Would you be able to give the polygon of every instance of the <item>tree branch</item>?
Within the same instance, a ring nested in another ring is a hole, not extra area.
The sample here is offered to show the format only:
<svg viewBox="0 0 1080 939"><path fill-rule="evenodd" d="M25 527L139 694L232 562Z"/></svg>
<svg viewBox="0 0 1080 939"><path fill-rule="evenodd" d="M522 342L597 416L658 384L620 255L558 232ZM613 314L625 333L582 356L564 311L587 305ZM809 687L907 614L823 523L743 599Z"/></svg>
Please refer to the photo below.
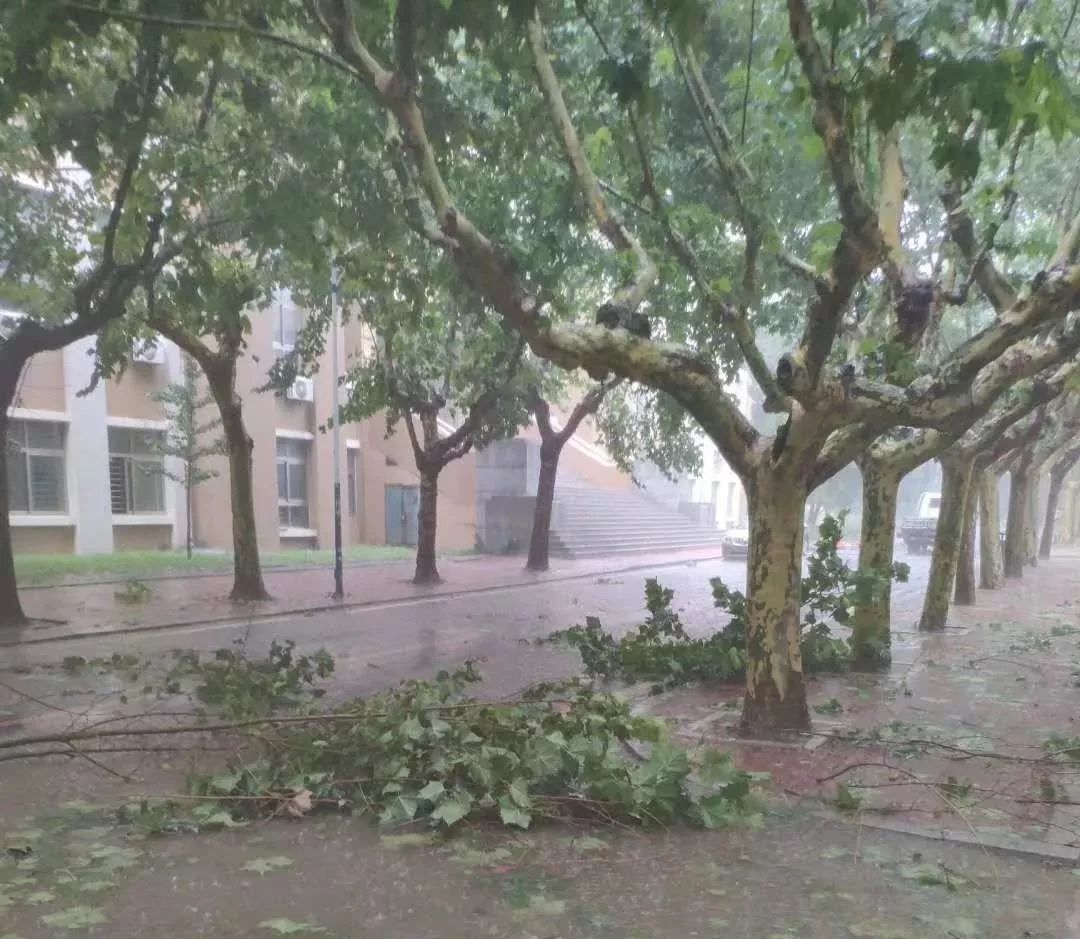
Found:
<svg viewBox="0 0 1080 939"><path fill-rule="evenodd" d="M271 30L258 29L247 24L220 21L156 15L105 8L72 0L64 0L61 8L81 13L95 15L108 19L140 23L187 31L229 33L257 38L302 53L306 56L314 58L356 77L356 71L345 62L317 48L281 35Z"/></svg>
<svg viewBox="0 0 1080 939"><path fill-rule="evenodd" d="M951 184L942 192L941 200L947 214L947 223L951 238L971 267L971 275L996 312L1000 314L1012 308L1018 299L1016 293L995 266L987 251L980 251L971 218L963 207L959 189ZM962 296L967 291L961 291Z"/></svg>
<svg viewBox="0 0 1080 939"><path fill-rule="evenodd" d="M632 311L639 306L657 279L658 269L640 242L608 205L587 158L564 100L561 87L547 52L543 27L538 13L527 23L527 36L539 87L547 103L550 114L561 139L568 162L588 210L599 230L615 250L632 252L637 260L638 271L632 283L624 287L616 294L615 303Z"/></svg>
<svg viewBox="0 0 1080 939"><path fill-rule="evenodd" d="M709 310L715 324L730 327L749 368L765 397L765 410L773 413L786 412L790 405L758 347L748 319L748 309L744 304L740 310L735 309L712 287L691 244L675 226L665 203L657 189L650 159L638 122L631 115L630 122L631 130L642 171L642 186L653 208L653 215L659 220L674 254L688 274ZM748 236L746 250L751 251L754 244Z"/></svg>

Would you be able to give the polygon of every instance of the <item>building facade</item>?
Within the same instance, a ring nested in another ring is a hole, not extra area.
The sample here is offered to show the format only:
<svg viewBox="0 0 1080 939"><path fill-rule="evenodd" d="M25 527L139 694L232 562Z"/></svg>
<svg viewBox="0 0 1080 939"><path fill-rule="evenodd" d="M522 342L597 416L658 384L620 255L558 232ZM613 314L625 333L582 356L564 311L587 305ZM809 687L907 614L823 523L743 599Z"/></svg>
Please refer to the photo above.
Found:
<svg viewBox="0 0 1080 939"><path fill-rule="evenodd" d="M24 373L10 419L7 459L15 553L99 553L179 547L185 540L184 490L166 474L181 475L180 462L160 455L158 444L168 428L164 410L153 394L183 380L182 353L166 340L135 350L123 377L92 383L94 340L88 339L34 358ZM303 314L284 291L253 323L236 379L247 430L253 441L254 496L258 541L262 551L333 546L333 443L329 428L336 385L327 353L313 377L298 380L285 395L262 391L274 359L293 350ZM386 435L385 419L380 416L341 425L340 471L344 544L415 544L418 476L406 434ZM471 549L476 543L476 460L472 454L449 465L440 476L438 545L441 550ZM197 546L226 550L231 548L230 484L226 457L212 455L203 464L218 475L193 488L193 531ZM339 338L345 366L363 351L361 324L353 320L343 326Z"/></svg>

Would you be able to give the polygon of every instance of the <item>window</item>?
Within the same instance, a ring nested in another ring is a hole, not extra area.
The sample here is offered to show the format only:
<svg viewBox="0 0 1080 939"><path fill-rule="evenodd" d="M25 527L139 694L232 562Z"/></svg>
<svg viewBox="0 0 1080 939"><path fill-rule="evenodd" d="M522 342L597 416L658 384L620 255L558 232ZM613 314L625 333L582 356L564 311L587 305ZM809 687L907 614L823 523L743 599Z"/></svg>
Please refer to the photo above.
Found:
<svg viewBox="0 0 1080 939"><path fill-rule="evenodd" d="M347 451L347 503L349 516L356 517L357 511L358 493L357 489L358 477L358 462L359 450L350 447Z"/></svg>
<svg viewBox="0 0 1080 939"><path fill-rule="evenodd" d="M277 438L277 484L278 490L279 524L280 528L307 528L309 524L307 497L307 468L308 446L306 441L284 438Z"/></svg>
<svg viewBox="0 0 1080 939"><path fill-rule="evenodd" d="M159 513L164 512L164 480L161 450L164 435L161 431L108 427L111 512L115 515Z"/></svg>
<svg viewBox="0 0 1080 939"><path fill-rule="evenodd" d="M275 350L280 353L290 353L295 349L298 327L298 311L288 289L282 289L275 293L273 302L274 326L274 342Z"/></svg>
<svg viewBox="0 0 1080 939"><path fill-rule="evenodd" d="M36 421L11 420L9 424L6 455L9 484L9 507L12 512L36 514L63 513L67 510L64 442L66 427L59 423Z"/></svg>

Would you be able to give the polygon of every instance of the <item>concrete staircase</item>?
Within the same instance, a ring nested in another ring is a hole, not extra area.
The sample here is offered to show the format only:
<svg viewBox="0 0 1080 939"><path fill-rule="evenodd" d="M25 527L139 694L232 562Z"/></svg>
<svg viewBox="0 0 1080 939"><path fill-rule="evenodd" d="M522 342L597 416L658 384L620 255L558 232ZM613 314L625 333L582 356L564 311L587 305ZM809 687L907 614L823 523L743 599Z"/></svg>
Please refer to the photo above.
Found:
<svg viewBox="0 0 1080 939"><path fill-rule="evenodd" d="M679 513L661 506L634 490L610 490L560 484L556 489L551 532L550 551L552 556L578 558L610 555L715 548L718 555L724 537L721 531L698 524Z"/></svg>

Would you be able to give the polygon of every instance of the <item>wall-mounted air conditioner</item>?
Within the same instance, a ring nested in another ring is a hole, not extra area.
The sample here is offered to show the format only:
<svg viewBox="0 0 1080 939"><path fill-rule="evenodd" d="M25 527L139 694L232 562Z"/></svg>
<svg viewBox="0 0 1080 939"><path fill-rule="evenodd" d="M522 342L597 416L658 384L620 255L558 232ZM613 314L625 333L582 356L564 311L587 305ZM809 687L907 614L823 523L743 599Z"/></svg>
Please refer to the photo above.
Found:
<svg viewBox="0 0 1080 939"><path fill-rule="evenodd" d="M132 362L154 365L165 364L165 350L163 341L159 339L150 339L148 340L136 340L132 347Z"/></svg>
<svg viewBox="0 0 1080 939"><path fill-rule="evenodd" d="M293 382L286 393L286 397L290 400L305 402L314 402L314 383L312 379L304 377L298 377Z"/></svg>

